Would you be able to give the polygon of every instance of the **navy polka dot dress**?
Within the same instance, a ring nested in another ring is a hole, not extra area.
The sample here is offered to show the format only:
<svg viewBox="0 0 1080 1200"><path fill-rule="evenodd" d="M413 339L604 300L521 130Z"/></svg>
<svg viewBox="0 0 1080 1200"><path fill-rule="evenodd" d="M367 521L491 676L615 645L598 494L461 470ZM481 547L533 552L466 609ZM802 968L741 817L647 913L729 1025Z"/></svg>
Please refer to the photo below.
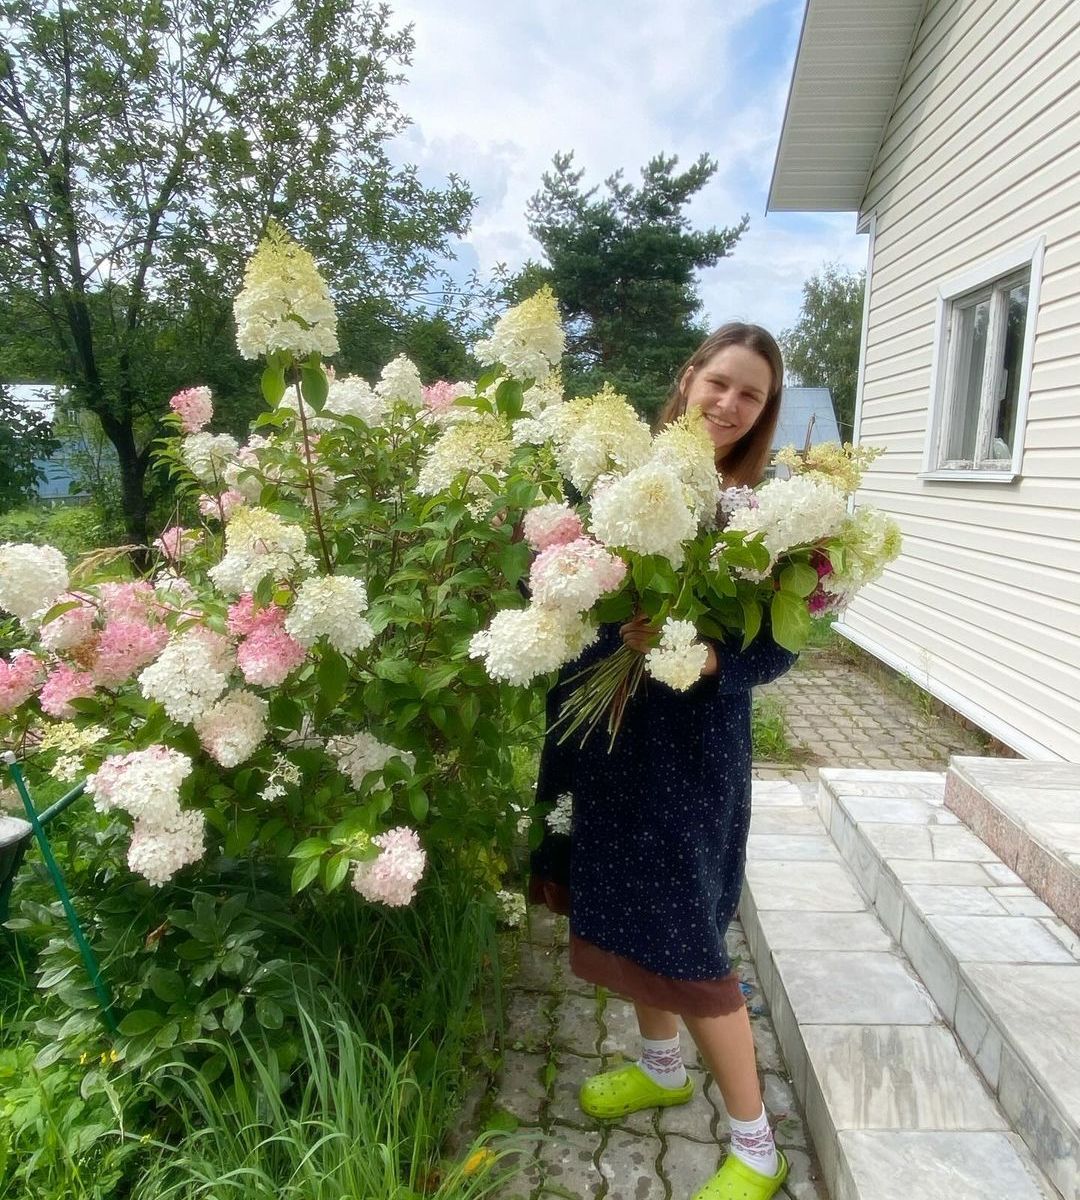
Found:
<svg viewBox="0 0 1080 1200"><path fill-rule="evenodd" d="M571 965L576 974L635 999L684 1014L709 1015L732 1011L743 1002L725 948L725 932L737 909L743 877L750 812L751 770L751 688L785 673L797 657L774 643L766 627L744 653L737 643L715 643L720 670L682 693L646 676L628 705L612 752L603 720L581 747L579 730L559 746L560 729L548 733L541 758L536 800L544 811L565 793L573 797L571 835L547 832L531 859L530 897L570 916ZM621 645L617 625L602 627L599 641L563 671L547 699L549 732L556 718L568 678Z"/></svg>

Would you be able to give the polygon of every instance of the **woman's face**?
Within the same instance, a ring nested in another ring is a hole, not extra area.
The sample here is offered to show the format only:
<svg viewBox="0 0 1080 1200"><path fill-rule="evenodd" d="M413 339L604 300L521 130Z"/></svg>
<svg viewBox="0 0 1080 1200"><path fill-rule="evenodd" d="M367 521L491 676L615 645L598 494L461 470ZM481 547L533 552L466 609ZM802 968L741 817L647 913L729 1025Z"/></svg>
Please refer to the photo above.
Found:
<svg viewBox="0 0 1080 1200"><path fill-rule="evenodd" d="M772 382L772 372L768 361L754 351L739 345L729 345L722 348L696 368L688 368L683 377L682 385L686 401L686 410L700 409L705 417L705 425L716 451L726 451L750 431L764 410Z"/></svg>

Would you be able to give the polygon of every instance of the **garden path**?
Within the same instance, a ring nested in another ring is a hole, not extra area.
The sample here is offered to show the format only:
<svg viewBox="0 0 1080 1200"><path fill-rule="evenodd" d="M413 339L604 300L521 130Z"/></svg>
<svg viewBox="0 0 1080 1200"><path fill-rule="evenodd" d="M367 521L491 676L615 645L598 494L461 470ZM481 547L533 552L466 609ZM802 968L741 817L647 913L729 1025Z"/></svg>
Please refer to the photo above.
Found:
<svg viewBox="0 0 1080 1200"><path fill-rule="evenodd" d="M505 1052L495 1104L515 1117L528 1141L526 1169L500 1193L499 1200L581 1200L688 1200L715 1169L728 1141L726 1113L716 1085L695 1059L690 1068L698 1084L693 1100L684 1107L636 1114L620 1122L593 1122L578 1109L576 1093L585 1076L637 1055L637 1033L631 1004L577 980L567 969L565 920L533 907L508 1001ZM947 716L935 714L914 690L881 681L840 649L805 652L793 671L759 693L777 698L783 710L791 763L755 763L754 777L812 782L821 766L903 770L945 769L950 754L991 754L982 740ZM729 930L729 946L750 1010L766 1107L792 1170L781 1200L829 1200L740 926L736 921ZM684 1051L692 1052L692 1043L684 1030Z"/></svg>

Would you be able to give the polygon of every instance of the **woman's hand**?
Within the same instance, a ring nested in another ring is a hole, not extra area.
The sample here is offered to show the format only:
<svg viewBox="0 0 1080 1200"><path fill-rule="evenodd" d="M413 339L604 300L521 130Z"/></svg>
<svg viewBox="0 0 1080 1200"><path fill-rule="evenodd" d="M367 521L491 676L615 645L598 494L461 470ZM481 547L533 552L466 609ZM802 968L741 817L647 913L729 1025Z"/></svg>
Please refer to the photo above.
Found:
<svg viewBox="0 0 1080 1200"><path fill-rule="evenodd" d="M653 647L658 628L650 624L647 616L640 612L627 623L620 626L620 634L625 645L639 653L644 654Z"/></svg>

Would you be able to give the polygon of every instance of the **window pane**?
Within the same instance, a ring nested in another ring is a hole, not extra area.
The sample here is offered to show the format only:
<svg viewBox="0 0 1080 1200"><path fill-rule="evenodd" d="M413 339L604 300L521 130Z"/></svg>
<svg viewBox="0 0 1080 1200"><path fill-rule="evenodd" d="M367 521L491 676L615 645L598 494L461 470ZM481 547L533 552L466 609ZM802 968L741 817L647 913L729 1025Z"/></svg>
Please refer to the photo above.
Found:
<svg viewBox="0 0 1080 1200"><path fill-rule="evenodd" d="M1011 460L1014 440L1017 403L1028 303L1028 283L1012 286L1006 294L1006 328L1005 332L1003 370L997 381L995 400L996 407L993 420L989 456L991 460Z"/></svg>
<svg viewBox="0 0 1080 1200"><path fill-rule="evenodd" d="M957 344L955 387L952 399L952 415L945 455L947 461L973 462L978 424L981 386L985 357L990 303L988 299L975 304L956 308L955 321Z"/></svg>

